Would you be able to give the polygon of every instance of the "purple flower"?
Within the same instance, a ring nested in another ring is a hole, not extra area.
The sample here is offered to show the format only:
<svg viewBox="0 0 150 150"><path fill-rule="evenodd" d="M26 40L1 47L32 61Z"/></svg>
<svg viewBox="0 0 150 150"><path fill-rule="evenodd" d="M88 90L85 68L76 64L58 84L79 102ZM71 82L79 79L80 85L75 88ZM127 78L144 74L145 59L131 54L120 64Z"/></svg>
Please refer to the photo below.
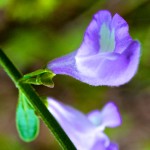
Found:
<svg viewBox="0 0 150 150"><path fill-rule="evenodd" d="M137 70L139 62L140 50L140 43L132 39L128 32L128 25L126 21L120 16L116 14L112 17L109 11L104 10L100 11L94 15L93 19L89 25L85 32L83 41L79 49L65 56L56 59L52 61L48 64L48 68L56 74L63 74L71 76L83 82L96 86L101 85L114 86L118 86L127 83L135 74Z"/></svg>
<svg viewBox="0 0 150 150"><path fill-rule="evenodd" d="M105 127L116 127L120 125L121 123L121 118L119 113L115 104L111 102L107 103L101 111L97 110L95 110L86 115L75 109L69 106L55 100L51 98L48 98L48 108L49 110L56 119L61 126L74 144L78 150L117 150L119 149L117 144L110 142L109 138L105 135L103 131L104 131Z"/></svg>

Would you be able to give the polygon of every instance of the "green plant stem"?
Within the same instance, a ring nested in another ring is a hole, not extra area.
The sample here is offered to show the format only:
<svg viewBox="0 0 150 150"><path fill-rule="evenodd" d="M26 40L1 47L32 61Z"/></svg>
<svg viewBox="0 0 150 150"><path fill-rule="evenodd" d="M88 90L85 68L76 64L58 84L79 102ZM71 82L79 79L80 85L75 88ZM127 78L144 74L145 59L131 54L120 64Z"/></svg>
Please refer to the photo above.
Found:
<svg viewBox="0 0 150 150"><path fill-rule="evenodd" d="M42 102L35 90L31 85L18 82L22 77L22 74L20 73L9 59L1 49L0 52L0 64L12 80L18 89L22 91L27 98L33 106L36 111L53 134L58 142L62 148L62 149L67 150L76 150L76 148L75 147L66 134L55 119Z"/></svg>

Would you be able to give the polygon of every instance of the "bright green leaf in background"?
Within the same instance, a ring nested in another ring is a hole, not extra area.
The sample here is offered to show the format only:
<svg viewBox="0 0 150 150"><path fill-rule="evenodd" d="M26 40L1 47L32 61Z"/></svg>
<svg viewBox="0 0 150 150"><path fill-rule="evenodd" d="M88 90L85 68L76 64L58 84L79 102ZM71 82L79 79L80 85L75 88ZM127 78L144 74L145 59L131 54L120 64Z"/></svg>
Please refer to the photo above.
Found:
<svg viewBox="0 0 150 150"><path fill-rule="evenodd" d="M0 0L0 8L2 8L6 6L9 0Z"/></svg>
<svg viewBox="0 0 150 150"><path fill-rule="evenodd" d="M25 142L30 142L34 140L37 136L39 132L39 120L37 116L35 114L34 110L28 102L27 98L24 95L20 90L19 95L19 100L16 113L16 124L18 132L22 140L27 141Z"/></svg>
<svg viewBox="0 0 150 150"><path fill-rule="evenodd" d="M34 18L34 21L39 20L45 19L45 17L49 17L48 16L55 8L58 2L57 0L18 0L20 1L16 0L9 0L9 3L7 7L7 12L9 16L17 20L24 21L28 20L29 19L33 20Z"/></svg>

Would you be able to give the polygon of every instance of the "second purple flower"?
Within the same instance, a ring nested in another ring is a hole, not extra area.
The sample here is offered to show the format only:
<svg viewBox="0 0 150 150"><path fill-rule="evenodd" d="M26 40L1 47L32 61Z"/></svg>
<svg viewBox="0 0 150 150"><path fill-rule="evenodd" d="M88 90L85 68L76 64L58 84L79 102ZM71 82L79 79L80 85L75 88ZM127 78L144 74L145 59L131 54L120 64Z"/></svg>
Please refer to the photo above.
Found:
<svg viewBox="0 0 150 150"><path fill-rule="evenodd" d="M102 110L94 110L89 113L86 115L81 112L78 110L70 106L57 101L52 98L48 98L48 109L52 114L66 133L75 146L76 146L77 150L119 150L119 148L117 144L111 141L110 140L108 136L104 133L104 129L107 127L113 128L118 126L121 125L122 119L119 112L117 107L114 103L110 102L105 105Z"/></svg>
<svg viewBox="0 0 150 150"><path fill-rule="evenodd" d="M65 56L56 59L52 61L48 64L48 69L52 70L56 74L63 74L71 76L83 82L96 86L101 85L114 86L118 86L127 83L135 74L137 70L139 62L140 50L140 45L138 41L132 39L128 32L128 25L126 21L120 16L116 14L112 17L109 11L103 10L95 14L91 22L85 32L84 38L80 48L73 52Z"/></svg>

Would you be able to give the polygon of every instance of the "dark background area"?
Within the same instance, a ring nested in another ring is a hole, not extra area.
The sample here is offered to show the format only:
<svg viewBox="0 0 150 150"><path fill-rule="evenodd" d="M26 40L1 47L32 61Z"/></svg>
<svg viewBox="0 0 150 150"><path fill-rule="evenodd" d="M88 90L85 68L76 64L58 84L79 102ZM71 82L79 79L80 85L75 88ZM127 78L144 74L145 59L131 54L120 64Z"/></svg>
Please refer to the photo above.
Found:
<svg viewBox="0 0 150 150"><path fill-rule="evenodd" d="M138 71L135 77L128 84L118 87L93 87L76 80L70 77L58 75L54 78L55 86L53 89L41 86L37 86L35 87L41 96L51 96L59 100L71 105L80 110L86 113L94 109L101 109L103 105L110 100L115 102L118 106L123 118L123 125L114 129L106 129L106 132L111 139L119 144L121 150L150 150L150 68L150 0L69 0L71 1L63 0L0 0L0 46L23 73L28 73L40 68L47 64L50 60L73 51L79 47L82 41L84 32L94 13L102 9L109 9L113 14L118 13L128 22L130 29L130 33L134 39L138 39L141 43L141 59ZM0 150L57 150L61 149L42 121L39 136L34 142L28 143L23 142L18 136L15 124L15 113L18 96L18 92L14 85L4 71L0 67Z"/></svg>

